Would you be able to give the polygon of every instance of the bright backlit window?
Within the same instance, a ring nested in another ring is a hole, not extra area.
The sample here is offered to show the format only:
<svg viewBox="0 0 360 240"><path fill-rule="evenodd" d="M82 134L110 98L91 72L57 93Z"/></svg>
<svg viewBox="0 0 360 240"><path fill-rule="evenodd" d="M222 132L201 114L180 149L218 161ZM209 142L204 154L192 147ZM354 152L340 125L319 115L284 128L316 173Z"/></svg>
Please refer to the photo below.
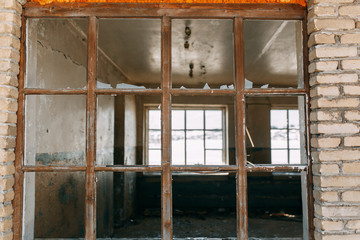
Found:
<svg viewBox="0 0 360 240"><path fill-rule="evenodd" d="M300 145L299 122L299 110L288 110L271 110L271 160L272 164L300 164Z"/></svg>
<svg viewBox="0 0 360 240"><path fill-rule="evenodd" d="M172 110L172 165L221 165L226 164L226 149L225 126L225 108L212 108L208 109L188 108L176 108ZM160 110L156 109L147 109L148 120L147 131L147 159L149 165L157 165L161 164L161 129Z"/></svg>

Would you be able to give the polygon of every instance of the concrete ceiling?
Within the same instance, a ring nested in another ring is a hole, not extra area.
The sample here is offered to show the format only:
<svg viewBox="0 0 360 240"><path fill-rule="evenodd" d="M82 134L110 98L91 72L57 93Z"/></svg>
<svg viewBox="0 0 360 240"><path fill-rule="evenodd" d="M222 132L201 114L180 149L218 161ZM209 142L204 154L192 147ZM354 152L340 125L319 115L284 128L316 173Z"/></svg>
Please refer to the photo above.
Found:
<svg viewBox="0 0 360 240"><path fill-rule="evenodd" d="M229 85L234 82L233 29L232 20L189 20L179 19L172 22L172 75L173 87L203 87L206 82L214 89L224 84ZM127 79L128 83L147 86L159 86L161 77L160 73L161 67L161 22L157 19L101 19L99 23L99 47L112 61ZM297 87L297 79L296 21L273 21L247 20L244 25L245 57L245 77L254 83L255 88L269 83L271 87ZM190 28L191 34L187 35L185 31L186 26ZM187 40L189 47L184 47Z"/></svg>

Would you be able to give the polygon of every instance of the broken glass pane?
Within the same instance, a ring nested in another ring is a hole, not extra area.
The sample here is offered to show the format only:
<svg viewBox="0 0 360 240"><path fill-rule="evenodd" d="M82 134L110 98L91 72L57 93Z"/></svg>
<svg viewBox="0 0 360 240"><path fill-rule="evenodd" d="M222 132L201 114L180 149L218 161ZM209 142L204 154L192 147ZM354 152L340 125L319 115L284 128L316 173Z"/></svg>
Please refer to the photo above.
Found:
<svg viewBox="0 0 360 240"><path fill-rule="evenodd" d="M27 88L62 89L86 88L87 82L87 41L88 21L85 19L49 19L45 18L39 19L33 19L29 18L27 26L27 58L28 56L25 86Z"/></svg>

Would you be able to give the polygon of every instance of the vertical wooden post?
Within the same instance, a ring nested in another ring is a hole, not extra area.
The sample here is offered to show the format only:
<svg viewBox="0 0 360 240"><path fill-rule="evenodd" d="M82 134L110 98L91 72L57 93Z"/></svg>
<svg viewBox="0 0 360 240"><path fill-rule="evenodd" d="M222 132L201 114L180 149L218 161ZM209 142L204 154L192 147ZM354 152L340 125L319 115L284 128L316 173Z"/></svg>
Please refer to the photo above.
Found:
<svg viewBox="0 0 360 240"><path fill-rule="evenodd" d="M97 18L94 16L89 17L88 42L88 82L87 86L88 90L87 101L87 113L86 155L87 160L86 177L86 189L85 212L85 223L86 229L85 240L96 239L96 200L95 171L96 139L96 133L95 129L96 125L96 97L95 93L97 69L97 44L98 22Z"/></svg>
<svg viewBox="0 0 360 240"><path fill-rule="evenodd" d="M162 136L161 140L162 146L162 170L161 193L161 214L162 218L161 235L163 240L167 240L172 239L172 188L171 159L171 96L170 94L171 84L170 80L171 76L171 19L165 15L162 19L162 25L161 30L162 34L161 45L162 71L162 89L163 91L161 107Z"/></svg>
<svg viewBox="0 0 360 240"><path fill-rule="evenodd" d="M236 17L234 20L234 30L235 52L235 74L236 96L236 152L237 166L238 166L236 182L237 188L237 237L241 240L247 240L248 238L247 204L247 183L245 145L245 107L244 86L245 82L244 77L244 49L243 26L243 19Z"/></svg>

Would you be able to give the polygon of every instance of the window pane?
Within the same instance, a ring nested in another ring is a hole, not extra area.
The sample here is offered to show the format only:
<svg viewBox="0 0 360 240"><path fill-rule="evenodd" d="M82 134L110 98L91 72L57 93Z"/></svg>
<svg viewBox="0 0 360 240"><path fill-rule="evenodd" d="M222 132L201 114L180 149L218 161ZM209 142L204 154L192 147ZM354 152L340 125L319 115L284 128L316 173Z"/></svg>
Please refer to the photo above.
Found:
<svg viewBox="0 0 360 240"><path fill-rule="evenodd" d="M27 70L25 87L30 88L60 89L73 88L86 88L87 82L87 33L88 25L86 19L45 19L28 19L28 25L27 38L28 42L27 55L28 59L27 64Z"/></svg>
<svg viewBox="0 0 360 240"><path fill-rule="evenodd" d="M206 150L206 165L224 165L223 158L222 150Z"/></svg>
<svg viewBox="0 0 360 240"><path fill-rule="evenodd" d="M208 129L222 129L222 111L220 110L206 110L205 113L205 128Z"/></svg>
<svg viewBox="0 0 360 240"><path fill-rule="evenodd" d="M299 130L290 130L289 133L289 148L300 148L300 138L299 134L300 136Z"/></svg>
<svg viewBox="0 0 360 240"><path fill-rule="evenodd" d="M302 48L300 43L302 42L302 30L301 21L287 20L244 20L244 48L245 70L246 88L292 88L303 87L302 80Z"/></svg>
<svg viewBox="0 0 360 240"><path fill-rule="evenodd" d="M192 165L197 164L204 164L204 138L203 131L187 131L186 134L186 160L186 164Z"/></svg>
<svg viewBox="0 0 360 240"><path fill-rule="evenodd" d="M199 130L204 128L204 121L203 117L204 111L202 110L186 110L186 128L189 129L197 129Z"/></svg>
<svg viewBox="0 0 360 240"><path fill-rule="evenodd" d="M96 176L97 180L96 185L96 193L97 197L96 202L96 214L97 222L96 235L97 239L135 239L161 239L161 175L158 171L151 176L151 180L138 172L96 172Z"/></svg>
<svg viewBox="0 0 360 240"><path fill-rule="evenodd" d="M205 141L205 145L206 149L223 149L223 140L222 131L205 131L206 136Z"/></svg>
<svg viewBox="0 0 360 240"><path fill-rule="evenodd" d="M149 110L149 129L161 129L161 111L159 110Z"/></svg>
<svg viewBox="0 0 360 240"><path fill-rule="evenodd" d="M98 65L97 88L137 89L155 89L161 87L161 21L158 19L121 19L99 19L99 24L98 61Z"/></svg>
<svg viewBox="0 0 360 240"><path fill-rule="evenodd" d="M271 163L274 164L287 164L288 162L288 151L286 150L271 150Z"/></svg>
<svg viewBox="0 0 360 240"><path fill-rule="evenodd" d="M24 176L24 197L23 220L23 239L77 239L85 237L85 183L85 172L27 172ZM102 216L97 217L101 219Z"/></svg>
<svg viewBox="0 0 360 240"><path fill-rule="evenodd" d="M172 192L173 204L173 233L174 239L181 240L231 240L236 239L236 180L234 175L216 175L194 174L191 177L187 176L173 176L173 188Z"/></svg>
<svg viewBox="0 0 360 240"><path fill-rule="evenodd" d="M25 165L47 166L52 165L66 166L73 165L71 166L86 165L86 160L85 144L86 140L86 96L46 95L27 95L26 100L25 127Z"/></svg>
<svg viewBox="0 0 360 240"><path fill-rule="evenodd" d="M144 111L150 105L160 105L161 101L161 96L147 96L133 94L129 95L97 95L97 103L96 158L96 166L119 165L128 166L148 164L149 156L153 156L156 152L148 152L149 148L154 150L158 149L160 152L161 146L161 137L160 110L151 108L149 113ZM153 164L160 164L160 158L155 156L151 160ZM148 130L149 125L155 129ZM144 124L145 119L149 124ZM144 152L139 151L141 148Z"/></svg>
<svg viewBox="0 0 360 240"><path fill-rule="evenodd" d="M287 148L287 130L271 130L271 147L272 149L277 148Z"/></svg>
<svg viewBox="0 0 360 240"><path fill-rule="evenodd" d="M172 110L172 129L181 129L181 130L185 129L185 125L184 122L185 118L184 113L185 115L185 110Z"/></svg>
<svg viewBox="0 0 360 240"><path fill-rule="evenodd" d="M298 240L303 239L303 225L301 180L301 176L291 173L282 173L279 177L275 173L264 174L260 175L256 173L252 173L247 179L248 213L248 218L249 228L248 226L249 239L262 239L273 240L277 239L290 240Z"/></svg>
<svg viewBox="0 0 360 240"><path fill-rule="evenodd" d="M185 165L185 132L183 131L172 131L172 164L175 165Z"/></svg>
<svg viewBox="0 0 360 240"><path fill-rule="evenodd" d="M149 132L149 139L148 137L149 144L148 146L150 149L155 148L160 149L161 147L161 131L151 130Z"/></svg>
<svg viewBox="0 0 360 240"><path fill-rule="evenodd" d="M161 150L149 150L148 153L149 165L161 165Z"/></svg>
<svg viewBox="0 0 360 240"><path fill-rule="evenodd" d="M270 111L271 117L271 128L280 128L278 129L285 128L286 130L287 126L287 110L272 110Z"/></svg>
<svg viewBox="0 0 360 240"><path fill-rule="evenodd" d="M172 88L195 88L230 89L234 89L234 65L233 28L233 20L229 19L174 19L172 22L172 53Z"/></svg>
<svg viewBox="0 0 360 240"><path fill-rule="evenodd" d="M290 150L290 164L301 164L300 151L301 150Z"/></svg>
<svg viewBox="0 0 360 240"><path fill-rule="evenodd" d="M297 110L288 110L289 116L289 128L292 128L299 129L299 111Z"/></svg>

